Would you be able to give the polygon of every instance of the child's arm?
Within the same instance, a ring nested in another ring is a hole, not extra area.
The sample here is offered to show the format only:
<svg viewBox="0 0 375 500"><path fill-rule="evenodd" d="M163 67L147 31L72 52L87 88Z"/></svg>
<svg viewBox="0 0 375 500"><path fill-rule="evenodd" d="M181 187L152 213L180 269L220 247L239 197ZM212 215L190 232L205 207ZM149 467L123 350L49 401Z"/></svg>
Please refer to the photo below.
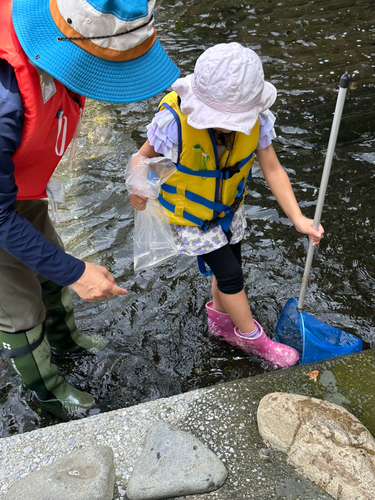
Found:
<svg viewBox="0 0 375 500"><path fill-rule="evenodd" d="M304 233L311 237L314 246L318 244L323 235L324 231L323 227L320 225L317 231L312 226L314 220L304 217L298 205L288 176L279 161L272 145L264 149L256 151L257 158L265 179L268 185L280 206L288 217L292 222L298 232Z"/></svg>
<svg viewBox="0 0 375 500"><path fill-rule="evenodd" d="M139 150L139 153L142 153L149 158L160 156L160 154L155 151L154 147L150 144L148 138L144 144L143 144Z"/></svg>
<svg viewBox="0 0 375 500"><path fill-rule="evenodd" d="M130 193L129 196L131 205L135 209L140 211L145 210L148 198L146 197L136 195ZM152 147L147 139L138 152L143 154L149 158L160 156L155 150L153 146Z"/></svg>

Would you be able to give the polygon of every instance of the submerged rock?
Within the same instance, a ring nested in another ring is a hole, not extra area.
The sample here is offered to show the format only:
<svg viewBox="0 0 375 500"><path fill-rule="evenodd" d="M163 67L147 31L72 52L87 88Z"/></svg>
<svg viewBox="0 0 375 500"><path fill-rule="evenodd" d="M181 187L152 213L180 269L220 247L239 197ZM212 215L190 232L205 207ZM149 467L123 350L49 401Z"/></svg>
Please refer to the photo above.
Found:
<svg viewBox="0 0 375 500"><path fill-rule="evenodd" d="M147 434L143 450L136 463L126 491L127 499L132 500L155 500L184 495L195 494L209 492L220 488L227 478L227 471L224 465L215 454L194 436L187 432L181 431L164 422L160 421L152 425Z"/></svg>
<svg viewBox="0 0 375 500"><path fill-rule="evenodd" d="M31 473L24 478L14 483L5 495L4 500L19 500L23 498L30 500L113 500L115 476L112 447L98 445L89 447L70 453L37 471Z"/></svg>
<svg viewBox="0 0 375 500"><path fill-rule="evenodd" d="M259 404L257 415L259 431L262 437L272 448L283 451L287 454L287 463L297 474L311 481L335 499L346 500L373 500L375 496L375 439L356 417L343 408L323 400L294 394L282 393L271 393L264 397Z"/></svg>

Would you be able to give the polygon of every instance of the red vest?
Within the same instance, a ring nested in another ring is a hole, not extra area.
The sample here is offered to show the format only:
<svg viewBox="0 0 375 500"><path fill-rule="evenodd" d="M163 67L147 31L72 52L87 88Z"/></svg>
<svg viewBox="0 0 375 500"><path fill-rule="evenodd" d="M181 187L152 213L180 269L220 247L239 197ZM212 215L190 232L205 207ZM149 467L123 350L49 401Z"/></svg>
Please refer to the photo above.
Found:
<svg viewBox="0 0 375 500"><path fill-rule="evenodd" d="M73 137L79 118L80 110L84 105L85 98L67 90L61 83L47 75L51 84L55 86L56 91L48 98L43 98L42 89L42 79L39 75L37 70L29 61L28 57L21 47L14 30L11 18L12 0L0 0L0 58L6 60L14 69L22 100L24 111L24 120L21 143L12 158L15 166L15 181L18 188L17 200L38 199L46 197L46 186L55 169ZM65 146L61 148L63 137L64 124L66 128ZM58 144L59 115L66 118L60 120L61 129ZM80 104L75 101L74 96Z"/></svg>

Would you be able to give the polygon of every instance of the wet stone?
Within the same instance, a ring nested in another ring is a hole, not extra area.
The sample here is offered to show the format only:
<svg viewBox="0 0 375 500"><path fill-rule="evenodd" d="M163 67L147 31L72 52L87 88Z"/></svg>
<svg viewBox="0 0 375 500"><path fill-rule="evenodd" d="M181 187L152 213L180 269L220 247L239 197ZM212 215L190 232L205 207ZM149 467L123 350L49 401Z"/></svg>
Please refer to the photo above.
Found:
<svg viewBox="0 0 375 500"><path fill-rule="evenodd" d="M359 420L345 409L327 401L295 394L281 393L270 393L260 401L257 414L259 433L271 448L283 451L287 454L287 463L297 474L311 481L335 499L346 500L373 500L375 496L375 440Z"/></svg>
<svg viewBox="0 0 375 500"><path fill-rule="evenodd" d="M3 500L18 500L22 498L42 500L113 500L115 474L112 449L107 446L92 446L68 454L49 465L29 474L24 478L14 483L5 495Z"/></svg>
<svg viewBox="0 0 375 500"><path fill-rule="evenodd" d="M126 491L127 499L132 500L155 500L184 495L204 493L213 491L221 487L227 478L227 471L223 463L218 459L216 455L194 436L187 432L181 431L164 422L160 421L149 427L143 450L136 463Z"/></svg>

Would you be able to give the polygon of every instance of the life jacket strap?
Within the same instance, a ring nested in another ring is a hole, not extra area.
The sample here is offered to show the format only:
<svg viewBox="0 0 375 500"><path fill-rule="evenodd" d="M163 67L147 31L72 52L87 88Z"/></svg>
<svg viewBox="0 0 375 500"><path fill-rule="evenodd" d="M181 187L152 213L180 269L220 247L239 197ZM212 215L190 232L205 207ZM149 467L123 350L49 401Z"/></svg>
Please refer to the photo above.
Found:
<svg viewBox="0 0 375 500"><path fill-rule="evenodd" d="M200 227L204 231L211 229L220 224L225 232L227 232L232 221L234 214L238 209L243 199L245 191L245 183L243 178L237 188L237 193L234 201L231 206L212 202L206 199L188 191L184 194L191 193L191 200L195 202L198 198L202 200L197 202L210 208L224 213L224 217L217 217L211 220L203 220L186 211L183 211L183 218ZM172 213L175 213L175 205L165 200L161 193L159 193L158 200L163 207ZM173 194L177 191L174 186L166 186L165 192L169 192Z"/></svg>
<svg viewBox="0 0 375 500"><path fill-rule="evenodd" d="M190 201L192 201L205 207L218 212L223 212L231 208L231 206L220 203L211 201L206 198L199 195L191 191L187 190L184 193L185 198ZM162 186L163 191L169 194L177 194L177 187L169 185L165 183Z"/></svg>
<svg viewBox="0 0 375 500"><path fill-rule="evenodd" d="M254 156L254 152L253 152L242 160L238 162L234 165L215 170L193 170L178 162L176 166L178 171L184 174L193 176L197 177L212 178L216 178L220 179L225 180L229 179L238 173ZM160 188L164 189L163 184Z"/></svg>

